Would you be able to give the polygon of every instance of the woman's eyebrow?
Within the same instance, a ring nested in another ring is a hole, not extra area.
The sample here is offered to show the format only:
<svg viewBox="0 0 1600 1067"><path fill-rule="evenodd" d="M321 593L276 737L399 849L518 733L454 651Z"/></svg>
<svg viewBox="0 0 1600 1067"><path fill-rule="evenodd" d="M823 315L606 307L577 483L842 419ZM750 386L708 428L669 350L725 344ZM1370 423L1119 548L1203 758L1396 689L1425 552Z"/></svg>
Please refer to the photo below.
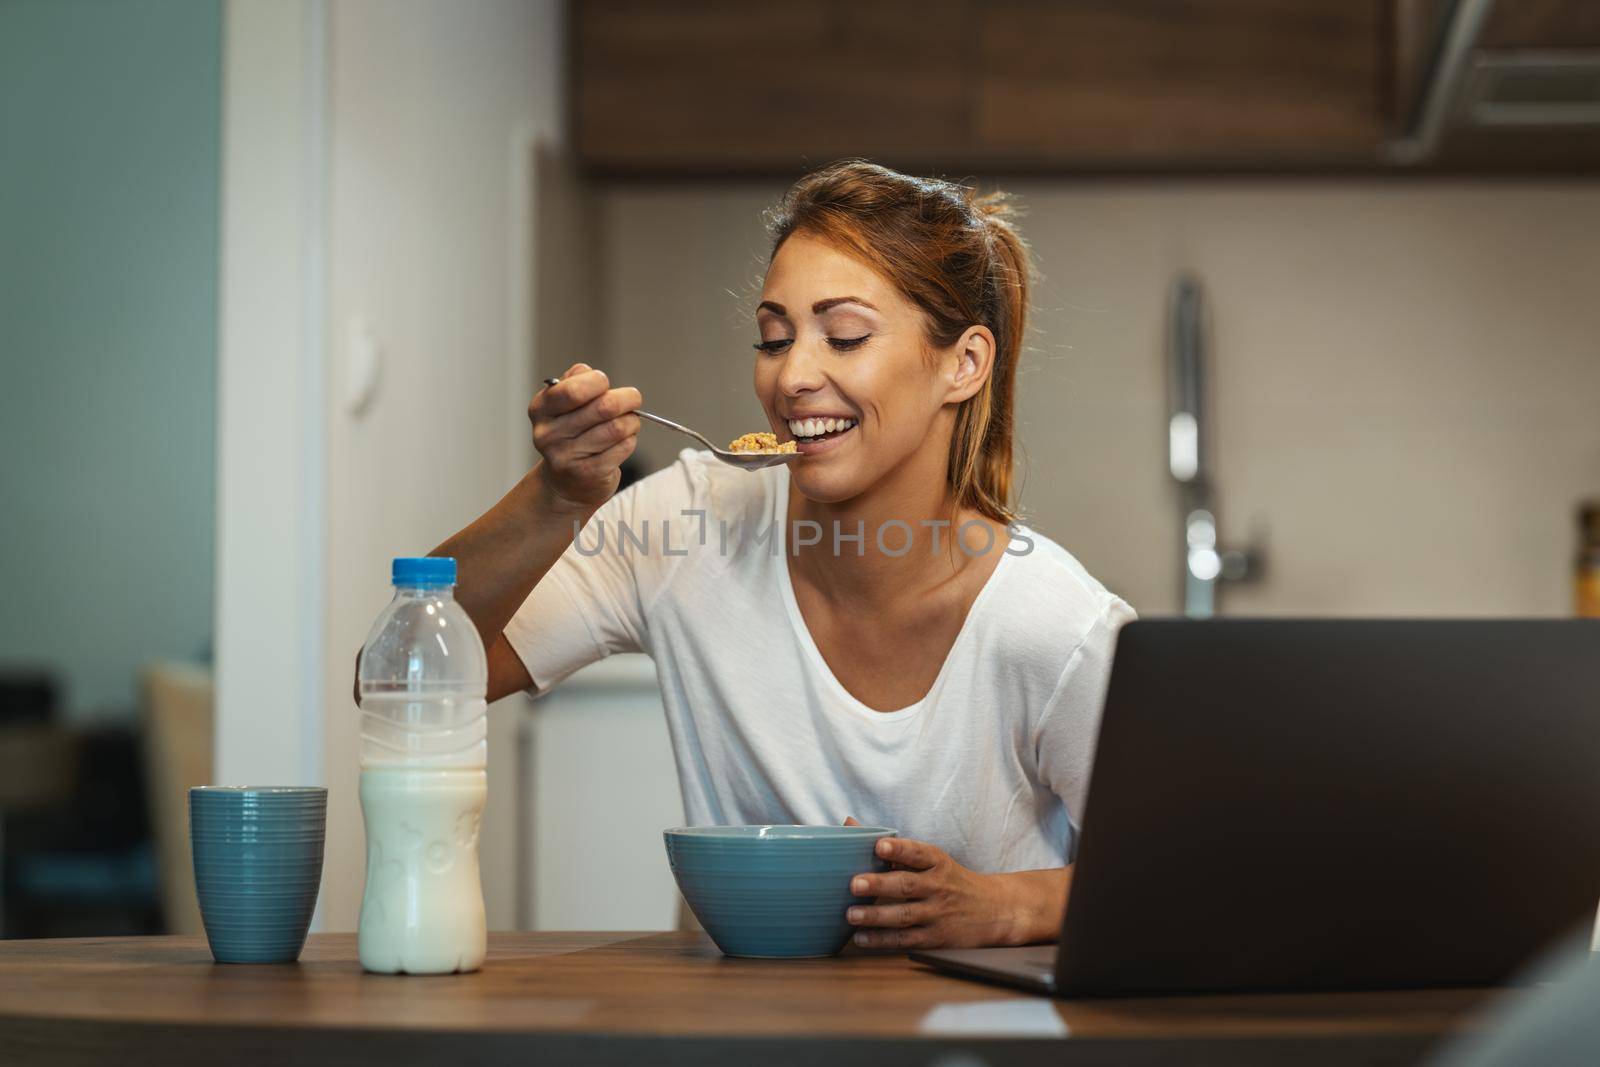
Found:
<svg viewBox="0 0 1600 1067"><path fill-rule="evenodd" d="M757 311L766 310L771 312L781 317L787 317L787 313L786 309L783 305L770 301L763 301L757 306Z"/></svg>
<svg viewBox="0 0 1600 1067"><path fill-rule="evenodd" d="M813 304L811 309L814 314L820 314L836 306L847 303L853 303L874 311L879 311L876 306L862 298L854 296L843 296L819 301Z"/></svg>

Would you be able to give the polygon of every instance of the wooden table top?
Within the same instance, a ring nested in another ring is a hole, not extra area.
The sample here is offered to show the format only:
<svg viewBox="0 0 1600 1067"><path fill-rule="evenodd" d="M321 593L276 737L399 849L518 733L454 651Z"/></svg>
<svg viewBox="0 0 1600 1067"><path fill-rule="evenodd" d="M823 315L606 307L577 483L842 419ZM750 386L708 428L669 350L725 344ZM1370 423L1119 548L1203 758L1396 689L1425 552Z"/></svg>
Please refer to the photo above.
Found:
<svg viewBox="0 0 1600 1067"><path fill-rule="evenodd" d="M114 1054L119 1063L311 1063L507 1062L694 1062L761 1060L766 1065L825 1057L832 1063L930 1062L929 1054L946 1047L1012 1062L1117 1063L1139 1048L1138 1063L1411 1062L1441 1036L1464 1028L1493 991L1453 990L1056 1001L941 975L900 955L850 952L828 960L762 961L727 959L700 933L492 933L486 966L476 974L430 977L369 975L360 970L353 934L313 935L295 965L214 965L203 937L0 941L0 1063L88 1063Z"/></svg>

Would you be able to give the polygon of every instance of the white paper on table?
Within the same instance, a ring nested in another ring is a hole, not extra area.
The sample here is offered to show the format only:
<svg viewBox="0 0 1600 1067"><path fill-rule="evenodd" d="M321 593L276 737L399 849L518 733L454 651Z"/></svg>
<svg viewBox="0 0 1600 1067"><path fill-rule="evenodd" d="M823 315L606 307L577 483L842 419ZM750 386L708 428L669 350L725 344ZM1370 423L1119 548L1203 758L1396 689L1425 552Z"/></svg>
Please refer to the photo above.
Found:
<svg viewBox="0 0 1600 1067"><path fill-rule="evenodd" d="M1067 1037L1069 1029L1056 1010L1054 1003L1047 998L1016 998L1000 1000L936 1004L924 1017L919 1028L922 1033L1004 1036L1009 1037Z"/></svg>

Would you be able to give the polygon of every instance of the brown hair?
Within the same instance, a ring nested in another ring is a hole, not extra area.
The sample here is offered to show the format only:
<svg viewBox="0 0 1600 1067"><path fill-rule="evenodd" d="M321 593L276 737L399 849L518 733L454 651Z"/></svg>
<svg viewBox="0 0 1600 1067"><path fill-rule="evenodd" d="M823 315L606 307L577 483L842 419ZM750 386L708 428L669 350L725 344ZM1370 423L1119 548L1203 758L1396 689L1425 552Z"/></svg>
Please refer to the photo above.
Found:
<svg viewBox="0 0 1600 1067"><path fill-rule="evenodd" d="M1010 221L1015 215L1005 193L978 194L968 186L950 181L912 177L866 161L846 160L815 170L795 183L768 216L773 257L786 239L798 231L827 240L888 278L927 315L929 341L934 348L949 347L972 325L984 325L995 335L996 348L991 376L979 391L960 405L948 462L948 480L958 506L969 507L997 522L1012 522L1013 412L1015 373L1026 322L1030 266L1026 245Z"/></svg>

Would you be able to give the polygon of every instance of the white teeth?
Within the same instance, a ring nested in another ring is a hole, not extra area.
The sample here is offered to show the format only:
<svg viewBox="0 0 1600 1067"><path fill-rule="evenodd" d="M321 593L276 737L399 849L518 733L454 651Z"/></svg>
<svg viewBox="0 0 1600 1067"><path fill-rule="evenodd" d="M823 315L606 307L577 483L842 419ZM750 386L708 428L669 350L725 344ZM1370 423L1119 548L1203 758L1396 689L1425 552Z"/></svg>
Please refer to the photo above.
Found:
<svg viewBox="0 0 1600 1067"><path fill-rule="evenodd" d="M846 418L811 418L795 420L789 420L788 425L791 432L797 438L813 437L821 434L846 430L855 425L853 420Z"/></svg>

